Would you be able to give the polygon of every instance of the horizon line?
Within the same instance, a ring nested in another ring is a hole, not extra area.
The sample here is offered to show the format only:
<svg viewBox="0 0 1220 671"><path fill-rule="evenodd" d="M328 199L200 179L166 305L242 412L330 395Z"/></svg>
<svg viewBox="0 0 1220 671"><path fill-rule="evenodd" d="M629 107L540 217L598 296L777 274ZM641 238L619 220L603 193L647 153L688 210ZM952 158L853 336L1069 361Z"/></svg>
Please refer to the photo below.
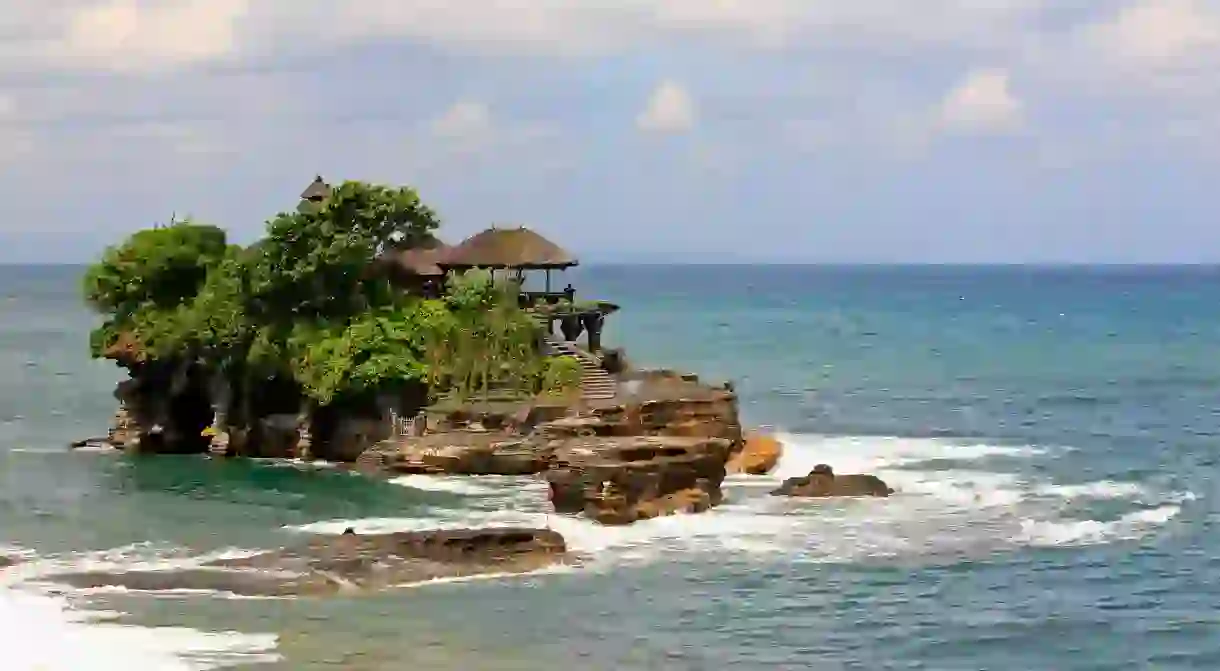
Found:
<svg viewBox="0 0 1220 671"><path fill-rule="evenodd" d="M1220 259L1212 261L868 261L862 260L828 261L771 260L763 259L685 260L679 259L664 261L648 258L638 259L622 258L581 262L576 268L615 266L709 267L740 266L856 268L862 267L969 268L1179 268L1187 267L1200 268L1214 267L1220 269ZM0 267L16 268L23 267L53 267L88 266L95 261L39 261L29 262L0 260Z"/></svg>

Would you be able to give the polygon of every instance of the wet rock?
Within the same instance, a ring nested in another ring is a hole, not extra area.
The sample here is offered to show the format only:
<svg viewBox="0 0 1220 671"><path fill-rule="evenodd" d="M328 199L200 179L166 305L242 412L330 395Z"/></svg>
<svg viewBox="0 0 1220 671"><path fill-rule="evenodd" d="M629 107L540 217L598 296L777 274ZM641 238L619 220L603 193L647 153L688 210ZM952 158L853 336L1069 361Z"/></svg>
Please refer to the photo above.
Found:
<svg viewBox="0 0 1220 671"><path fill-rule="evenodd" d="M547 473L552 504L557 512L582 514L601 523L618 525L681 512L699 512L719 504L722 499L721 485L731 445L728 440L709 437L631 437L571 439L555 447L551 469Z"/></svg>
<svg viewBox="0 0 1220 671"><path fill-rule="evenodd" d="M539 424L536 429L537 434L548 439L645 436L712 437L728 440L735 447L740 446L742 437L738 416L738 402L735 394L727 389L709 387L694 381L694 376L676 377L655 376L624 381L625 385L636 391L624 393L622 402L603 401L575 416L566 416Z"/></svg>
<svg viewBox="0 0 1220 671"><path fill-rule="evenodd" d="M96 450L109 449L117 449L115 445L106 437L93 437L74 441L69 444L70 449Z"/></svg>
<svg viewBox="0 0 1220 671"><path fill-rule="evenodd" d="M547 529L502 528L490 529L445 530L368 535L347 532L338 536L318 537L302 545L240 559L217 560L192 569L159 571L91 572L55 576L54 581L82 588L114 586L137 590L160 591L188 589L218 591L251 596L323 595L344 592L365 592L441 578L529 572L566 560L566 545L562 535Z"/></svg>
<svg viewBox="0 0 1220 671"><path fill-rule="evenodd" d="M861 474L835 475L829 465L822 464L817 466L806 476L786 479L779 488L770 493L776 496L805 497L887 497L895 491L875 475Z"/></svg>
<svg viewBox="0 0 1220 671"><path fill-rule="evenodd" d="M751 475L765 475L776 467L783 453L783 446L774 436L753 434L746 437L742 449L732 456L726 467L728 473L739 473Z"/></svg>
<svg viewBox="0 0 1220 671"><path fill-rule="evenodd" d="M543 472L548 467L549 449L537 442L490 432L453 431L391 441L378 446L358 459L358 464L396 473L417 474L483 475L529 475Z"/></svg>

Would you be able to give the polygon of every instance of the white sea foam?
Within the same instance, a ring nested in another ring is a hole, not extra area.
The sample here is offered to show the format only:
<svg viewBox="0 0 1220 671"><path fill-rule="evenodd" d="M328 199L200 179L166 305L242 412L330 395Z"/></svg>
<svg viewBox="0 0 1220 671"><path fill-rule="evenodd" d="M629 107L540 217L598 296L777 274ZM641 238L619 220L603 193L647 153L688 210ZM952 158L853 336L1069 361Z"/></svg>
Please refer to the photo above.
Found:
<svg viewBox="0 0 1220 671"><path fill-rule="evenodd" d="M1180 506L1171 504L1129 513L1115 520L1104 522L1096 520L1022 520L1020 539L1031 546L1042 547L1072 547L1126 540L1138 540L1172 520L1181 510Z"/></svg>
<svg viewBox="0 0 1220 671"><path fill-rule="evenodd" d="M114 622L123 614L88 609L64 594L24 581L68 570L106 570L172 566L184 562L180 557L150 562L149 546L129 546L105 553L47 561L22 553L27 562L0 572L0 631L5 631L5 643L0 654L0 667L8 671L77 671L84 669L100 671L141 669L175 671L215 669L234 664L277 660L275 635L231 632L204 632L186 628L168 627L149 628ZM132 559L133 563L122 563L121 557Z"/></svg>
<svg viewBox="0 0 1220 671"><path fill-rule="evenodd" d="M1075 485L1047 485L1039 486L1036 490L1039 494L1058 497L1069 500L1084 499L1115 500L1120 499L1139 499L1147 496L1149 492L1146 487L1136 482L1120 482L1105 480Z"/></svg>
<svg viewBox="0 0 1220 671"><path fill-rule="evenodd" d="M533 526L553 528L563 534L572 550L588 558L591 566L653 561L710 552L726 556L787 555L798 561L853 561L888 557L978 554L1035 546L1101 543L1140 537L1161 528L1192 495L1184 492L1161 492L1140 483L1098 482L1059 486L1041 476L1024 476L1003 466L1047 454L1043 448L957 443L946 440L862 437L824 437L779 433L786 451L774 474L766 476L733 476L725 480L726 503L708 513L665 517L622 527L605 527L581 518L550 514L544 486L536 481L496 480L441 477L401 484L468 494L468 506L432 509L426 517L330 520L297 528L316 533L339 533L349 526L366 533L478 526ZM818 463L830 463L838 473L876 473L898 492L889 499L798 500L767 496L767 492L787 477L806 474ZM1136 502L1159 507L1152 511L1134 511L1118 522L1078 521L1069 517L1075 501L1099 499Z"/></svg>
<svg viewBox="0 0 1220 671"><path fill-rule="evenodd" d="M479 484L478 479L425 475L408 475L395 478L390 481L394 484L409 488L426 491L435 491L469 495L484 495L494 493L496 490L488 486Z"/></svg>

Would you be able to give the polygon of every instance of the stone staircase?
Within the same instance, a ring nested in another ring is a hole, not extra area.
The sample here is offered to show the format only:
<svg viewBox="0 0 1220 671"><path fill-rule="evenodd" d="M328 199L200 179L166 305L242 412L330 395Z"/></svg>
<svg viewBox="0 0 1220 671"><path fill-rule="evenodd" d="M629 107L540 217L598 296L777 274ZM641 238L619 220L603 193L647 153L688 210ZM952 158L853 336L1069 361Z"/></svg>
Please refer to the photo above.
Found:
<svg viewBox="0 0 1220 671"><path fill-rule="evenodd" d="M577 347L572 343L547 334L545 340L549 355L568 356L574 357L579 363L582 373L581 383L582 391L582 397L587 400L601 400L614 398L617 394L617 385L612 376L602 369L598 357Z"/></svg>

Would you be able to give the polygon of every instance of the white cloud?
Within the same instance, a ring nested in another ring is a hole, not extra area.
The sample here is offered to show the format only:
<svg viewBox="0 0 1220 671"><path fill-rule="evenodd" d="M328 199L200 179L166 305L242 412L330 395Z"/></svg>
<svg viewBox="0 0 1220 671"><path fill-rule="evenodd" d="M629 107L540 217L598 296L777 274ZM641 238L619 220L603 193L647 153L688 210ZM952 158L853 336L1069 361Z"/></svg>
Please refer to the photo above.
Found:
<svg viewBox="0 0 1220 671"><path fill-rule="evenodd" d="M1220 48L1220 13L1214 3L1206 3L1199 0L1140 0L1125 7L1111 18L1086 30L1087 39L1122 64L1130 66L1159 68L1187 64L1200 56L1215 55Z"/></svg>
<svg viewBox="0 0 1220 671"><path fill-rule="evenodd" d="M691 130L696 122L696 113L695 104L688 91L676 82L666 80L659 84L650 97L644 109L636 119L637 127L642 130L663 133L679 133Z"/></svg>
<svg viewBox="0 0 1220 671"><path fill-rule="evenodd" d="M909 43L964 43L990 46L1043 6L1046 0L994 0L984 3L967 3L960 0L857 0L848 3L841 0L620 0L614 3L578 3L567 0L467 0L447 3L416 0L373 0L339 3L329 0L297 0L296 4L313 10L306 15L327 16L342 34L364 36L372 34L420 39L441 44L459 44L482 51L525 51L556 53L585 53L665 43L678 36L697 37L764 48L816 46L818 42L835 41L866 42L888 48Z"/></svg>
<svg viewBox="0 0 1220 671"><path fill-rule="evenodd" d="M457 3L428 0L61 0L37 11L18 10L0 19L6 32L42 40L43 53L62 65L115 70L163 69L226 58L240 51L301 50L377 38L413 40L465 50L500 53L590 54L672 44L675 39L712 46L732 45L768 49L785 48L806 49L838 44L862 45L889 50L931 45L998 48L1017 40L1026 21L1040 10L1047 0L994 0L984 3L965 3L960 0L854 0L621 0L615 3L579 3L566 0L463 0ZM18 63L20 54L29 60L30 51L10 48L7 61Z"/></svg>
<svg viewBox="0 0 1220 671"><path fill-rule="evenodd" d="M470 141L476 141L484 139L492 132L492 120L490 110L486 104L472 101L459 101L430 123L430 129L434 135L451 140L463 142Z"/></svg>
<svg viewBox="0 0 1220 671"><path fill-rule="evenodd" d="M155 71L172 69L179 66L212 61L233 55L238 50L237 23L251 8L250 0L164 0L153 7L134 0L109 0L101 3L93 2L77 8L64 17L59 38L44 46L50 60L66 66L119 71Z"/></svg>
<svg viewBox="0 0 1220 671"><path fill-rule="evenodd" d="M1023 120L1023 103L1010 91L1010 74L1004 69L979 69L969 73L947 95L940 106L939 121L942 128L951 132L978 133L984 134L1009 132L1020 126Z"/></svg>

